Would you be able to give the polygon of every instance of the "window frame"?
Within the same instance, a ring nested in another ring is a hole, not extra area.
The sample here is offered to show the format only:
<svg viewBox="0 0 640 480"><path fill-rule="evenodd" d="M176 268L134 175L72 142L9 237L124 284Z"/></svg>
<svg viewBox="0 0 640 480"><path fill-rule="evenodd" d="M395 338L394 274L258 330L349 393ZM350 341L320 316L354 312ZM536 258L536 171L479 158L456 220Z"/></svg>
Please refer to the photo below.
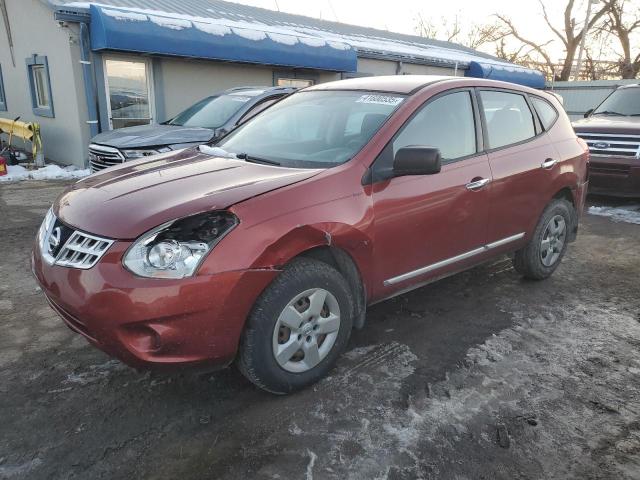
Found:
<svg viewBox="0 0 640 480"><path fill-rule="evenodd" d="M8 111L6 95L5 93L3 75L2 71L2 67L0 64L0 111Z"/></svg>
<svg viewBox="0 0 640 480"><path fill-rule="evenodd" d="M34 115L44 117L54 118L55 116L51 82L47 56L43 56L34 54L26 59L27 72L32 108ZM34 67L41 67L46 81L46 92L48 96L49 106L40 106L38 103L38 88L36 85L34 74Z"/></svg>
<svg viewBox="0 0 640 480"><path fill-rule="evenodd" d="M310 87L320 83L320 77L318 73L307 71L283 70L275 70L272 75L272 82L274 86L288 87L288 85L279 85L279 80L299 80L312 82L311 83ZM295 87L301 90L309 87Z"/></svg>
<svg viewBox="0 0 640 480"><path fill-rule="evenodd" d="M126 127L113 128L113 118L109 84L109 75L107 65L107 61L116 61L136 63L145 63L145 72L148 100L148 104L150 119L149 123L144 125L151 125L157 120L154 71L152 62L150 58L142 57L139 58L134 56L108 53L108 55L103 55L101 60L105 93L107 118L108 122L108 131L111 131ZM118 121L120 118L116 118Z"/></svg>
<svg viewBox="0 0 640 480"><path fill-rule="evenodd" d="M482 128L484 144L490 147L485 149L485 153L490 153L520 145L530 142L538 138L544 131L535 109L531 101L527 92L505 88L495 87L477 87L475 88L478 104L480 109L482 124ZM523 140L498 147L492 148L488 136L487 121L481 95L481 91L499 92L523 96L533 118L535 136Z"/></svg>
<svg viewBox="0 0 640 480"><path fill-rule="evenodd" d="M560 113L551 102L538 95L529 95L533 107L540 123L542 130L546 132L550 131L555 125L560 117ZM554 120L549 127L545 127L540 114L535 106L534 100L539 100L545 103L550 106L553 110L555 112L556 116Z"/></svg>
<svg viewBox="0 0 640 480"><path fill-rule="evenodd" d="M391 179L385 166L389 161L389 157L393 155L393 143L397 138L421 111L434 101L448 95L462 92L466 92L470 97L473 115L476 144L476 150L474 153L453 159L448 159L442 162L442 165L449 165L476 157L485 153L484 147L485 143L482 120L480 113L480 105L476 96L474 87L460 87L443 91L436 94L426 100L419 106L414 111L396 131L392 137L378 155L369 168L370 173L366 173L363 182L370 179L370 183L374 183ZM390 162L393 164L393 157Z"/></svg>
<svg viewBox="0 0 640 480"><path fill-rule="evenodd" d="M236 127L244 123L259 114L263 111L275 104L287 96L286 94L284 95L278 95L266 97L262 99L255 104L248 108L245 112L241 114L239 119L233 123ZM264 103L271 102L267 107L264 107ZM253 112L260 107L260 110L255 113Z"/></svg>

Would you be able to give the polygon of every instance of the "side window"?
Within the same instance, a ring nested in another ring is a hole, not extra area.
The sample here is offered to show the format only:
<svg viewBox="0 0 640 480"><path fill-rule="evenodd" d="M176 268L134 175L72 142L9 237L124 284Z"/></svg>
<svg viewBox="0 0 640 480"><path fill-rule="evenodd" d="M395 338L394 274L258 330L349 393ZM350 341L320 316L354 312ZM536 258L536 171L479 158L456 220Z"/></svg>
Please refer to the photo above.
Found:
<svg viewBox="0 0 640 480"><path fill-rule="evenodd" d="M255 105L246 112L243 116L237 123L239 125L247 121L273 104L278 101L282 97L272 97L261 102Z"/></svg>
<svg viewBox="0 0 640 480"><path fill-rule="evenodd" d="M26 59L29 86L31 95L32 109L35 115L46 117L54 117L53 102L52 98L47 56L39 56L34 54L33 56Z"/></svg>
<svg viewBox="0 0 640 480"><path fill-rule="evenodd" d="M538 97L532 96L530 97L545 130L548 130L555 122L559 115L555 108L550 104L546 101Z"/></svg>
<svg viewBox="0 0 640 480"><path fill-rule="evenodd" d="M393 142L393 157L400 148L411 145L421 145L439 148L443 161L449 161L476 153L476 134L471 95L469 91L461 91L442 96L428 103L405 125L400 133Z"/></svg>
<svg viewBox="0 0 640 480"><path fill-rule="evenodd" d="M485 91L480 92L487 128L489 148L497 148L526 140L536 135L535 126L533 115L523 95L516 93L510 93L499 91Z"/></svg>
<svg viewBox="0 0 640 480"><path fill-rule="evenodd" d="M7 104L5 95L4 84L1 66L0 67L0 111L7 111Z"/></svg>

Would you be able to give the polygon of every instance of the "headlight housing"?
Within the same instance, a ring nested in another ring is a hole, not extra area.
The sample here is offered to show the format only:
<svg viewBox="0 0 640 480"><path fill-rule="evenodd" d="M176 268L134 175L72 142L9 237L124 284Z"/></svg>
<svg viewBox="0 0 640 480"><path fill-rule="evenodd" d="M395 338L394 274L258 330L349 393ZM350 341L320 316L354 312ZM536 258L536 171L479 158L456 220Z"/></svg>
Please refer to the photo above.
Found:
<svg viewBox="0 0 640 480"><path fill-rule="evenodd" d="M193 276L208 253L218 242L238 224L238 220L236 216L228 212L215 211L198 214L166 223L146 233L136 240L126 253L123 260L123 264L128 270L137 275L150 278L165 278L176 279Z"/></svg>
<svg viewBox="0 0 640 480"><path fill-rule="evenodd" d="M132 160L167 152L171 151L171 148L167 147L160 147L156 149L132 149L122 150L122 153L127 160Z"/></svg>

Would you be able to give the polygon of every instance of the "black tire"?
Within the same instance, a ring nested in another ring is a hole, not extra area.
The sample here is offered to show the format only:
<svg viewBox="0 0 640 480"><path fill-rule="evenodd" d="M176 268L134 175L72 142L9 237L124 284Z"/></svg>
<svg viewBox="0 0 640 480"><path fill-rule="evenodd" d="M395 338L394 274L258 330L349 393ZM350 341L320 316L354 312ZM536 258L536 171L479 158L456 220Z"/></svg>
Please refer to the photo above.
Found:
<svg viewBox="0 0 640 480"><path fill-rule="evenodd" d="M318 381L326 375L346 346L351 334L354 308L354 299L347 282L337 270L326 263L306 258L297 258L286 266L283 271L266 289L257 300L249 316L240 344L237 366L244 376L257 386L274 394L286 394L306 387ZM321 288L331 293L337 301L340 311L340 323L334 344L326 355L316 366L305 372L291 372L284 369L275 359L273 340L274 331L280 315L291 300L301 293L313 288Z"/></svg>
<svg viewBox="0 0 640 480"><path fill-rule="evenodd" d="M572 232L575 225L576 218L575 209L571 203L563 199L555 199L547 205L540 219L528 244L523 248L515 253L513 264L516 271L528 279L535 280L541 280L550 277L560 263L565 253ZM547 227L552 219L556 218L558 214L564 219L566 227L566 233L562 247L556 260L550 265L544 265L542 255L542 243Z"/></svg>

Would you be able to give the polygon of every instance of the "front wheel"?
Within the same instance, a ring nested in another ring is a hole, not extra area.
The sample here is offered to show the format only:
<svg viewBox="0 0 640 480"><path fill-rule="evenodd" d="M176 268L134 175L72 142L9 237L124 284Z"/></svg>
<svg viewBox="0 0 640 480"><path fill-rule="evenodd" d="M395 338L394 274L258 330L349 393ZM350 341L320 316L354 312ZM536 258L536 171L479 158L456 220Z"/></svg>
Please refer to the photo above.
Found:
<svg viewBox="0 0 640 480"><path fill-rule="evenodd" d="M301 257L291 262L258 299L248 319L241 343L238 364L239 369L251 382L272 393L283 394L291 392L314 383L326 375L346 345L352 328L354 300L348 285L344 278L336 269L325 263Z"/></svg>
<svg viewBox="0 0 640 480"><path fill-rule="evenodd" d="M576 218L575 211L571 203L562 199L554 199L545 209L528 244L523 248L516 252L513 263L516 270L526 278L540 280L547 278L555 271L566 251L568 240Z"/></svg>

